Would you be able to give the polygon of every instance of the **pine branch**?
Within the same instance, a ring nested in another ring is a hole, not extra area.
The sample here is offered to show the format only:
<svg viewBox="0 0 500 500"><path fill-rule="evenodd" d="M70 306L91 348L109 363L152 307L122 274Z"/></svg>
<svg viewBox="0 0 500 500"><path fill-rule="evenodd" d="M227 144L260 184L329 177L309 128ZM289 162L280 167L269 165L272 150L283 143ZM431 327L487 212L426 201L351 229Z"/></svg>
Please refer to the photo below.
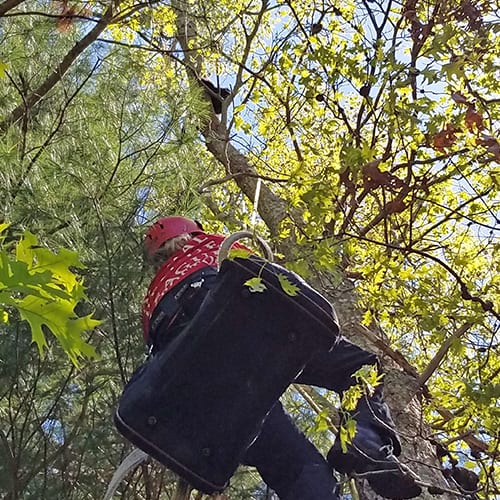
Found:
<svg viewBox="0 0 500 500"><path fill-rule="evenodd" d="M37 89L27 96L24 102L13 110L7 118L0 122L0 131L4 132L11 126L16 123L40 101L44 98L51 89L59 82L75 61L98 37L106 28L109 24L113 16L113 10L116 3L111 3L106 11L90 32L78 42L73 47L65 56L59 64L41 85Z"/></svg>
<svg viewBox="0 0 500 500"><path fill-rule="evenodd" d="M1 4L0 5L0 17L1 17L9 10L24 2L24 0L7 0Z"/></svg>

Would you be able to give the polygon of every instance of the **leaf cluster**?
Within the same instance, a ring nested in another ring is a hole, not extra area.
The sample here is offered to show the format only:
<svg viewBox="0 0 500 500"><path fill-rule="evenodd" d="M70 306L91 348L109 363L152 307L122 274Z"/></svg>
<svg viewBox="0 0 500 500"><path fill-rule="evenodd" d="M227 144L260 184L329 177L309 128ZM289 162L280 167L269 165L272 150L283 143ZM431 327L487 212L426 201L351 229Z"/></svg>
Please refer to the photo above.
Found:
<svg viewBox="0 0 500 500"><path fill-rule="evenodd" d="M15 246L15 259L5 244L7 224L3 224L0 228L1 245L0 250L0 301L4 321L8 323L8 316L5 307L11 307L17 310L21 318L29 323L32 334L32 339L37 345L41 356L47 346L44 331L45 327L55 336L73 363L77 366L79 357L97 357L94 348L83 339L83 334L93 330L100 322L90 315L78 316L75 309L82 300L86 299L82 280L70 268L82 268L76 253L65 249L60 249L57 254L39 245L36 236L26 230Z"/></svg>

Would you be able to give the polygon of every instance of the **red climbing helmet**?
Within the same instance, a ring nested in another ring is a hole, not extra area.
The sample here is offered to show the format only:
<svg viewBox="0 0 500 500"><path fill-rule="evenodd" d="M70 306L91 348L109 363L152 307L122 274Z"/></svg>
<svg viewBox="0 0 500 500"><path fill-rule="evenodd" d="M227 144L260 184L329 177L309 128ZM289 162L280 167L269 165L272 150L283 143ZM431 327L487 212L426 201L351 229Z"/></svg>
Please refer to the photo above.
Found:
<svg viewBox="0 0 500 500"><path fill-rule="evenodd" d="M185 233L191 233L203 231L201 224L191 219L178 216L171 216L169 217L163 217L157 220L146 232L144 243L145 250L148 256L152 256L161 246L165 242L170 239Z"/></svg>

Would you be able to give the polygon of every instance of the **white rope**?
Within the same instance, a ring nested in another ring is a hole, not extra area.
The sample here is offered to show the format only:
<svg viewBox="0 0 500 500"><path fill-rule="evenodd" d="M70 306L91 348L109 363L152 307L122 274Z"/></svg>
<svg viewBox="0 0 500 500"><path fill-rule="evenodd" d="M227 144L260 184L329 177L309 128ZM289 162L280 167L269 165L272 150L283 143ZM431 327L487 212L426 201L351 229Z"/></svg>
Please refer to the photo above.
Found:
<svg viewBox="0 0 500 500"><path fill-rule="evenodd" d="M148 455L140 449L136 448L128 455L124 459L115 472L109 484L105 495L103 500L111 500L117 490L119 485L124 478L130 470L136 467L148 458Z"/></svg>
<svg viewBox="0 0 500 500"><path fill-rule="evenodd" d="M255 229L256 220L258 213L258 207L260 195L262 180L260 177L257 180L253 206L253 212L252 212L250 221L250 225L253 230Z"/></svg>

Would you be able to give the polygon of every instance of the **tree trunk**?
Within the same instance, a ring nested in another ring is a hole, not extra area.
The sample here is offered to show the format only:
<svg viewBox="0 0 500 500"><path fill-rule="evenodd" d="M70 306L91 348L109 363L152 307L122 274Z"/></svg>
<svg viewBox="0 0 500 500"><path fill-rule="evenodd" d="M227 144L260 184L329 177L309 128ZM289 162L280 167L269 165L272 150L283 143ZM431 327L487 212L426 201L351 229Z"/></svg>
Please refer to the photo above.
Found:
<svg viewBox="0 0 500 500"><path fill-rule="evenodd" d="M339 315L342 334L354 343L379 355L385 372L385 398L389 406L401 436L403 451L400 460L419 476L422 482L436 487L449 488L440 471L439 463L435 451L427 439L431 432L423 420L421 405L419 398L420 390L417 373L401 355L392 351L385 340L378 337L376 332L369 331L361 323L362 314L357 305L355 285L347 279L339 287L333 287L327 275L322 275L314 285L332 301ZM225 168L227 173L234 176L235 181L245 195L253 202L256 180L256 171L245 156L230 143L224 127L214 115L211 121L203 131L208 149ZM272 235L276 235L287 214L285 203L264 184L259 203L259 214L266 223ZM370 500L380 498L373 493L365 481L358 481L359 492L361 500ZM287 256L291 254L293 242L287 241L279 250ZM425 499L436 498L425 489L419 498ZM446 499L456 498L456 495L444 494L439 498Z"/></svg>
<svg viewBox="0 0 500 500"><path fill-rule="evenodd" d="M358 307L354 285L347 279L340 287L332 288L323 286L323 293L330 298L339 316L342 334L352 342L378 355L382 363L385 375L384 380L384 389L385 399L389 406L401 438L403 451L399 459L411 469L424 483L445 489L451 489L440 471L439 462L433 446L428 441L431 431L423 419L420 397L420 389L417 377L409 373L410 368L403 369L391 356L392 352L383 338L385 348L381 349L370 339L381 339L375 332L369 331L361 324L361 312ZM366 481L357 481L360 500L373 500L381 498L370 489ZM437 498L424 488L419 498L424 499ZM444 499L457 499L456 495L444 493L438 497Z"/></svg>

